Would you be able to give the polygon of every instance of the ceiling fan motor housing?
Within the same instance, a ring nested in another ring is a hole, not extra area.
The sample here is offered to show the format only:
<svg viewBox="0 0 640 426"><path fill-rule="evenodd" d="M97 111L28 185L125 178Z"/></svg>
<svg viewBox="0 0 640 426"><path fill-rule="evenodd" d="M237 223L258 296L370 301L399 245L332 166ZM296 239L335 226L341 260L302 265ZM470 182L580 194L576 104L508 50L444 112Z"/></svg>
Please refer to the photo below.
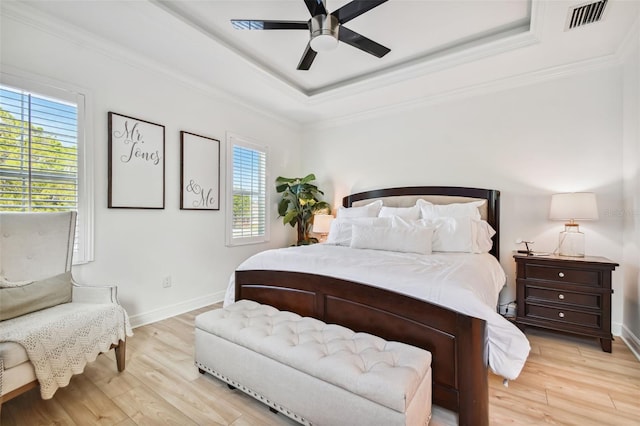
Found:
<svg viewBox="0 0 640 426"><path fill-rule="evenodd" d="M336 16L320 14L319 15L313 16L310 21L311 47L316 51L330 50L336 47L338 43L339 27L339 22Z"/></svg>

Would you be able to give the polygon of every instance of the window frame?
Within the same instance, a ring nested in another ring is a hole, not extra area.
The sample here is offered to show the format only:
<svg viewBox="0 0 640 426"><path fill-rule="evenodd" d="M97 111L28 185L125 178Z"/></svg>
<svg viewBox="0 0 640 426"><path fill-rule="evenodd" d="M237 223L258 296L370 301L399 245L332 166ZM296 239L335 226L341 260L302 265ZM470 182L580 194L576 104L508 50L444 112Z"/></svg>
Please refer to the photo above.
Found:
<svg viewBox="0 0 640 426"><path fill-rule="evenodd" d="M77 177L78 193L76 235L76 247L74 248L73 265L88 263L94 260L94 182L93 139L89 136L93 134L92 115L90 97L88 90L65 83L31 75L25 76L10 73L2 71L0 75L0 84L10 89L29 92L36 96L41 96L64 102L69 102L77 105Z"/></svg>
<svg viewBox="0 0 640 426"><path fill-rule="evenodd" d="M230 247L264 243L269 241L270 237L270 192L268 183L270 174L269 171L269 147L252 139L232 133L226 133L226 172L226 200L227 204L226 227L226 245ZM251 237L233 237L233 199L234 191L233 187L234 159L234 145L263 153L265 156L265 189L264 193L265 205L265 218L264 231L263 235Z"/></svg>

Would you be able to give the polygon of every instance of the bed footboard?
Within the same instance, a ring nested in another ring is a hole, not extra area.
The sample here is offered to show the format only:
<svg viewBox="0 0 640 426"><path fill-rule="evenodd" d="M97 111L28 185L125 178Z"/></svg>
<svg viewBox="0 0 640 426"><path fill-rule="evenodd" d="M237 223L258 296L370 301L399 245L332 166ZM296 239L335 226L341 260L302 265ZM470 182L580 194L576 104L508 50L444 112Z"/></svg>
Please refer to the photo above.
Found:
<svg viewBox="0 0 640 426"><path fill-rule="evenodd" d="M320 275L283 271L249 270L235 272L236 300L248 299L306 316L317 318L325 322L339 324L354 330L374 334L388 340L396 340L426 349L432 353L433 393L433 403L459 413L459 425L489 425L487 361L485 346L486 324L484 320L468 316L452 310L408 296L368 285Z"/></svg>

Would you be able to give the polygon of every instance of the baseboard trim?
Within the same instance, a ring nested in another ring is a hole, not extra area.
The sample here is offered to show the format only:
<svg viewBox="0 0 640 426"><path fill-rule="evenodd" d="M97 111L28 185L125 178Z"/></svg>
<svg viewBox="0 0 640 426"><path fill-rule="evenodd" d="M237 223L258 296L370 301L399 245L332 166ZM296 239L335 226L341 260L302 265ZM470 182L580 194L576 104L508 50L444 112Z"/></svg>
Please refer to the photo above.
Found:
<svg viewBox="0 0 640 426"><path fill-rule="evenodd" d="M130 316L130 321L132 328L135 328L162 320L213 304L223 301L225 295L225 291L221 291L189 300L188 300L147 312Z"/></svg>
<svg viewBox="0 0 640 426"><path fill-rule="evenodd" d="M632 333L627 327L623 325L622 328L621 338L638 360L640 361L640 338Z"/></svg>

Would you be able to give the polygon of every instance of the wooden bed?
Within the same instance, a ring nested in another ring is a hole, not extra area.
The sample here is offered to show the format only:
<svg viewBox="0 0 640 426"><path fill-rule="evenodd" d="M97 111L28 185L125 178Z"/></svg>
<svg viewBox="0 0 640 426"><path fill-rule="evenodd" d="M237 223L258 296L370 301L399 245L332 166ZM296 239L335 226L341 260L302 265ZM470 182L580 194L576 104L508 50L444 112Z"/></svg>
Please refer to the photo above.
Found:
<svg viewBox="0 0 640 426"><path fill-rule="evenodd" d="M424 348L432 353L433 389L433 404L458 412L460 425L488 425L488 371L485 345L486 329L485 321L428 302L380 288L321 275L285 271L245 270L235 272L235 300L248 299L307 316L314 317L326 322L339 324L357 331L361 331ZM435 202L448 203L487 199L487 204L483 216L496 231L492 253L495 257L499 257L499 191L473 188L451 187L403 187L363 192L345 197L342 204L346 207L361 205L376 199L384 199L385 205L406 206L415 204L415 198L422 198Z"/></svg>

